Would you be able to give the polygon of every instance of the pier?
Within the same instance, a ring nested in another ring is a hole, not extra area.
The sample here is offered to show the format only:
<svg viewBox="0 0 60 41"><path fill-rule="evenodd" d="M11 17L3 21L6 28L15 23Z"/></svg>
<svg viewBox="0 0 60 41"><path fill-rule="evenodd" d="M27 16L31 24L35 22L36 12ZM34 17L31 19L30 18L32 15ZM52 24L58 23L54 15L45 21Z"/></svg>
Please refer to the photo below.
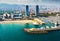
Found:
<svg viewBox="0 0 60 41"><path fill-rule="evenodd" d="M30 33L36 34L41 33L49 33L49 31L51 31L60 30L60 27L55 27L51 28L42 28L44 29L38 28L32 28L30 29L24 28L24 31Z"/></svg>
<svg viewBox="0 0 60 41"><path fill-rule="evenodd" d="M56 27L58 28L54 28L42 29L48 31L60 30L60 27Z"/></svg>

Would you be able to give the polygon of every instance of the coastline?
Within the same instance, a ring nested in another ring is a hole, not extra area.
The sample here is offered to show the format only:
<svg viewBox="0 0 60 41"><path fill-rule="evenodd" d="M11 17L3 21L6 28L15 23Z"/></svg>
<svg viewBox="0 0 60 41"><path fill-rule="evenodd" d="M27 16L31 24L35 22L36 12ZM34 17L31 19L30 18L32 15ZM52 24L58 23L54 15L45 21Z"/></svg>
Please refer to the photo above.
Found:
<svg viewBox="0 0 60 41"><path fill-rule="evenodd" d="M33 23L33 21L31 20L14 20L10 21L0 21L0 24L4 24L15 23L25 24L26 23Z"/></svg>
<svg viewBox="0 0 60 41"><path fill-rule="evenodd" d="M33 19L35 20L12 20L8 21L10 20L6 21L0 21L0 24L4 24L11 23L18 23L23 24L30 23L34 24L34 23L38 24L42 24L45 23L37 18Z"/></svg>

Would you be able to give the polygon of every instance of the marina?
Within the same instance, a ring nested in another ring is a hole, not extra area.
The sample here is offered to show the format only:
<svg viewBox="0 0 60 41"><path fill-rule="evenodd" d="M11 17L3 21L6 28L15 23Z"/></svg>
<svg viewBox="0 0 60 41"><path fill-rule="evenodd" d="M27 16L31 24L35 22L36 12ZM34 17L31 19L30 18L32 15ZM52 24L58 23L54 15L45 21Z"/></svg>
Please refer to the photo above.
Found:
<svg viewBox="0 0 60 41"><path fill-rule="evenodd" d="M50 23L49 21L44 21L44 20L47 20L45 18L39 19L38 18L34 18L34 20L11 20L9 21L7 20L7 21L1 21L0 24L11 24L11 23L26 24L28 23L28 24L33 24L35 27L30 28L28 27L28 28L24 28L24 31L29 33L35 33L35 34L38 34L38 33L49 33L49 31L55 31L55 30L60 30L60 27L57 26L57 23L54 24L54 23ZM39 28L39 25L41 25L45 27L41 27ZM47 26L50 25L50 26ZM55 25L53 26L53 25ZM37 27L35 28L35 27ZM44 19L44 20L43 19ZM47 24L47 25L46 25ZM45 25L45 26L44 25ZM28 29L29 28L29 29Z"/></svg>
<svg viewBox="0 0 60 41"><path fill-rule="evenodd" d="M45 21L41 19L43 21L44 21L42 25L45 25L45 23L55 24L53 25L55 26L50 26L50 27L46 25L46 26L47 27L37 27L40 26L38 24L34 24L36 27L37 25L36 29L35 27L31 28L27 29L29 28L24 28L24 31L28 33L36 34L41 33L39 34L44 33L49 33L49 31L55 31L60 30L60 24L57 23L59 22L53 23L50 21ZM45 20L47 20L46 18ZM44 19L44 18L43 17L43 19ZM58 28L58 26L59 26L59 27Z"/></svg>

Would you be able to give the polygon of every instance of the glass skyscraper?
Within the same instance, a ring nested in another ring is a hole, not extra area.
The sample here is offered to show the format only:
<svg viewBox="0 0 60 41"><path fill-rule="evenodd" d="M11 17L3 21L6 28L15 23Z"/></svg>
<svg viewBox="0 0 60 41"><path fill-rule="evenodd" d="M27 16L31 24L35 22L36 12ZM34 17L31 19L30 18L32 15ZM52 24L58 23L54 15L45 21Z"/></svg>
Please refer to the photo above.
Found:
<svg viewBox="0 0 60 41"><path fill-rule="evenodd" d="M30 16L29 10L29 6L27 4L26 6L26 14L24 15L29 16ZM39 7L40 6L36 5L36 16L39 16Z"/></svg>
<svg viewBox="0 0 60 41"><path fill-rule="evenodd" d="M40 6L36 5L36 15L39 16L39 7Z"/></svg>
<svg viewBox="0 0 60 41"><path fill-rule="evenodd" d="M29 7L30 6L26 5L26 16L29 16L30 15L29 11Z"/></svg>

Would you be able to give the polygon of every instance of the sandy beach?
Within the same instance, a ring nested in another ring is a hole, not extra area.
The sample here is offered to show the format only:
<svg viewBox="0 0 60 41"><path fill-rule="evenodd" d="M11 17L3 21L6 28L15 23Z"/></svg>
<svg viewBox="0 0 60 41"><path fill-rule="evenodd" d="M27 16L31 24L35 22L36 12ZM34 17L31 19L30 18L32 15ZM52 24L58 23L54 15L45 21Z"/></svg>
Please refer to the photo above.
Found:
<svg viewBox="0 0 60 41"><path fill-rule="evenodd" d="M4 24L8 23L6 24L13 23L18 23L22 24L29 23L37 23L41 24L44 23L44 22L38 19L33 19L35 20L17 20L5 21L0 21L0 24Z"/></svg>
<svg viewBox="0 0 60 41"><path fill-rule="evenodd" d="M31 20L15 20L11 21L1 21L0 24L12 23L24 23L22 24L29 23L33 23L33 21Z"/></svg>

